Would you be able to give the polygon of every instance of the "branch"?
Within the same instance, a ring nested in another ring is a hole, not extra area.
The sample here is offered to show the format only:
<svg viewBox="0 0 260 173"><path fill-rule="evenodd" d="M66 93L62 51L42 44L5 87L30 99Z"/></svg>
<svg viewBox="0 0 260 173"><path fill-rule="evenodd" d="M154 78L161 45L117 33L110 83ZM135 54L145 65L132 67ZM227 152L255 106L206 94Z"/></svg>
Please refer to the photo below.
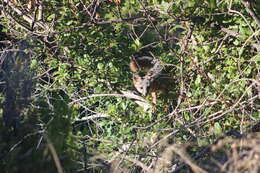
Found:
<svg viewBox="0 0 260 173"><path fill-rule="evenodd" d="M82 121L93 120L99 118L105 118L110 117L110 115L102 113L96 113L95 115L84 117L80 119L76 119L76 121Z"/></svg>
<svg viewBox="0 0 260 173"><path fill-rule="evenodd" d="M76 27L70 28L66 30L60 31L52 32L52 34L57 34L67 32L69 32L82 29L86 29L87 27L98 26L111 24L116 23L122 23L129 22L136 23L140 23L148 21L148 19L147 18L139 17L133 17L129 18L119 19L104 21L91 21L88 23L84 23L83 25ZM168 19L162 18L152 18L151 20L153 21L166 20Z"/></svg>
<svg viewBox="0 0 260 173"><path fill-rule="evenodd" d="M10 1L4 0L4 2L6 2L11 9L19 15L23 17L22 18L30 24L32 25L33 23L38 26L45 30L46 30L47 27L48 29L47 25L44 24L44 23L37 21L37 22L33 19L35 18L31 16L26 14L18 8Z"/></svg>
<svg viewBox="0 0 260 173"><path fill-rule="evenodd" d="M231 36L238 38L243 38L243 36L237 32L226 28L221 28L221 31L226 33ZM257 52L260 51L260 45L250 42L251 46L257 50Z"/></svg>
<svg viewBox="0 0 260 173"><path fill-rule="evenodd" d="M139 96L134 94L95 94L88 96L84 97L74 100L73 101L69 103L69 107L70 106L76 103L90 98L99 97L105 97L109 96L112 97L110 96L119 97L124 97L132 99L135 99L141 101L146 102L146 100Z"/></svg>
<svg viewBox="0 0 260 173"><path fill-rule="evenodd" d="M247 11L252 17L255 21L259 28L260 28L260 21L257 17L254 11L250 2L250 1L241 0L242 3L245 7Z"/></svg>

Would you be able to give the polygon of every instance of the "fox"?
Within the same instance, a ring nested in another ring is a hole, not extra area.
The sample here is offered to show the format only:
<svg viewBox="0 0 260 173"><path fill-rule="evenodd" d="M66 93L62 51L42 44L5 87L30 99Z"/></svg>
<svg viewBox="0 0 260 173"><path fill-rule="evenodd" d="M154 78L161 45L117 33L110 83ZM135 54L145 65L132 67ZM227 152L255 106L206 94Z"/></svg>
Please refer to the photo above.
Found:
<svg viewBox="0 0 260 173"><path fill-rule="evenodd" d="M167 85L165 82L166 78L165 80L161 75L154 80L153 81L145 80L146 75L150 72L148 71L155 66L153 57L143 56L144 57L132 58L129 64L129 66L130 70L134 73L132 79L133 84L135 88L138 92L144 96L146 96L149 94L151 94L152 99L152 103L155 104L157 103L157 97L158 93L166 93L168 92Z"/></svg>
<svg viewBox="0 0 260 173"><path fill-rule="evenodd" d="M151 68L153 67L153 57L145 56L141 56L143 57L133 58L131 59L129 65L130 70L135 73L138 72L146 72Z"/></svg>

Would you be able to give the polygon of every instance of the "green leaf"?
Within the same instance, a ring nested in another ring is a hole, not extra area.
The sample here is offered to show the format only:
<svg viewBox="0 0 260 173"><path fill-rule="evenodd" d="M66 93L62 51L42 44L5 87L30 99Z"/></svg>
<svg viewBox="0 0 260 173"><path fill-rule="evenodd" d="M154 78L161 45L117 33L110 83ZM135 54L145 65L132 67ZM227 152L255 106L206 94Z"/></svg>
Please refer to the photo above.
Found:
<svg viewBox="0 0 260 173"><path fill-rule="evenodd" d="M47 21L52 21L55 17L55 13L52 14L47 17Z"/></svg>
<svg viewBox="0 0 260 173"><path fill-rule="evenodd" d="M209 7L212 9L216 8L216 3L217 5L216 0L210 0L209 3Z"/></svg>
<svg viewBox="0 0 260 173"><path fill-rule="evenodd" d="M202 147L200 146L206 146L208 144L208 140L204 138L197 138L197 139L198 146Z"/></svg>
<svg viewBox="0 0 260 173"><path fill-rule="evenodd" d="M202 85L201 84L201 76L199 75L197 75L197 77L195 81L195 85L198 86Z"/></svg>
<svg viewBox="0 0 260 173"><path fill-rule="evenodd" d="M138 46L136 47L140 47L141 45L141 43L139 39L137 39L133 42Z"/></svg>
<svg viewBox="0 0 260 173"><path fill-rule="evenodd" d="M97 67L100 71L101 70L104 68L104 64L102 63L98 63Z"/></svg>
<svg viewBox="0 0 260 173"><path fill-rule="evenodd" d="M221 125L217 122L215 122L214 125L214 134L219 136L220 135L222 134L222 130Z"/></svg>
<svg viewBox="0 0 260 173"><path fill-rule="evenodd" d="M30 68L35 69L36 68L38 64L37 60L34 59L31 61Z"/></svg>

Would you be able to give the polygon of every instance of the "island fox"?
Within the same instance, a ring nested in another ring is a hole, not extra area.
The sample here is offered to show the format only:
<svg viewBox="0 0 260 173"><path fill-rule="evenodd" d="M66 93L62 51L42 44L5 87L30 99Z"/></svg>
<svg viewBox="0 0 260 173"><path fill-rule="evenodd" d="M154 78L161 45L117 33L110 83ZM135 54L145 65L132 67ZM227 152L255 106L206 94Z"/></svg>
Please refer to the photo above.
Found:
<svg viewBox="0 0 260 173"><path fill-rule="evenodd" d="M137 91L144 96L148 95L146 94L151 94L152 98L152 103L156 105L157 98L157 94L160 92L166 93L167 91L167 87L165 83L166 78L165 80L161 75L161 71L155 71L158 69L150 70L155 67L156 64L153 57L144 56L142 57L134 58L130 60L129 66L130 70L135 73L132 78L133 84ZM157 77L149 77L154 75L153 74L153 73L157 73Z"/></svg>
<svg viewBox="0 0 260 173"><path fill-rule="evenodd" d="M145 56L141 56L143 57L133 58L132 58L129 64L130 70L133 72L138 72L143 71L141 72L146 72L151 68L152 68L154 64L152 63L153 61L153 57Z"/></svg>

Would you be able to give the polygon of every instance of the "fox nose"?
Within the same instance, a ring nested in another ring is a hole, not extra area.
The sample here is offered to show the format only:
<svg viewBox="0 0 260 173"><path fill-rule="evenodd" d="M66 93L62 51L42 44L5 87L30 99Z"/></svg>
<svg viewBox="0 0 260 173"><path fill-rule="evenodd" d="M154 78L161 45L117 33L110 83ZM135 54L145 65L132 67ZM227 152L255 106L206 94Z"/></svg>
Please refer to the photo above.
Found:
<svg viewBox="0 0 260 173"><path fill-rule="evenodd" d="M139 89L143 92L140 93L144 96L148 95L147 94L147 88L146 87L142 87Z"/></svg>

